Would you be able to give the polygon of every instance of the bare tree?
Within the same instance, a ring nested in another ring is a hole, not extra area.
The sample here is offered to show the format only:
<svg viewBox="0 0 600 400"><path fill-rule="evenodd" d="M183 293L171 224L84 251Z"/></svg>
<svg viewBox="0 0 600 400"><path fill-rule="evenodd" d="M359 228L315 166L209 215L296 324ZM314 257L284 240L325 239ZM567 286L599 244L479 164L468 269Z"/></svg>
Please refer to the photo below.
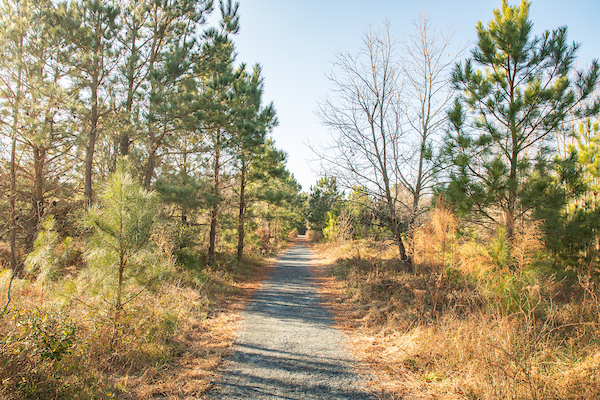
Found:
<svg viewBox="0 0 600 400"><path fill-rule="evenodd" d="M335 72L328 76L334 87L331 95L320 104L318 114L334 136L333 142L317 151L323 169L328 175L337 177L340 186L350 189L355 186L363 187L379 204L384 203L386 213L403 259L408 260L402 240L402 231L411 227L424 210L423 201L431 193L440 164L437 160L436 151L446 119L446 111L452 96L448 83L452 66L457 56L451 49L452 32L443 34L431 28L425 15L421 14L413 22L415 31L399 44L391 34L389 22L376 32L369 29L365 35L362 47L357 56L339 54L334 64ZM403 56L397 55L400 48Z"/></svg>
<svg viewBox="0 0 600 400"><path fill-rule="evenodd" d="M334 64L340 74L332 73L329 78L334 87L331 97L327 97L320 105L318 112L322 121L334 134L334 142L317 152L322 162L322 167L331 176L335 176L340 186L349 188L358 185L366 188L370 194L386 204L386 218L390 223L393 234L399 249L401 259L408 260L402 237L398 206L398 187L401 182L401 175L398 167L403 106L400 97L402 90L402 70L396 54L397 43L390 33L390 27L387 22L382 29L374 32L370 28L365 34L362 47L357 56L346 54L339 54Z"/></svg>
<svg viewBox="0 0 600 400"><path fill-rule="evenodd" d="M465 49L454 50L452 44L453 32L449 30L444 33L432 28L426 14L421 13L413 20L414 32L405 38L402 48L403 52L403 73L405 85L401 100L403 108L404 128L403 144L399 156L399 177L404 188L409 193L410 204L404 204L410 210L409 227L413 227L417 219L425 209L424 199L430 196L441 166L440 158L436 154L444 135L444 128L447 123L447 111L453 99L453 92L449 81L452 68L458 56Z"/></svg>

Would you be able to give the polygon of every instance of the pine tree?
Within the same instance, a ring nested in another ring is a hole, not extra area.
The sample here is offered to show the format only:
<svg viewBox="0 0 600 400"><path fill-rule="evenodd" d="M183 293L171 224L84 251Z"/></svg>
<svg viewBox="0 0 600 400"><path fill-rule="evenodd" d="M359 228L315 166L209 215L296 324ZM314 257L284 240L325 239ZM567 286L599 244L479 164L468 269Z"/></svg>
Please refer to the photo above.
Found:
<svg viewBox="0 0 600 400"><path fill-rule="evenodd" d="M559 163L555 192L564 194L561 202L556 207L548 207L544 210L536 210L535 217L544 221L544 227L546 231L546 241L549 247L563 260L570 265L593 265L598 262L600 247L600 131L599 123L586 119L573 130L573 143L568 146L568 154Z"/></svg>
<svg viewBox="0 0 600 400"><path fill-rule="evenodd" d="M160 160L160 151L169 137L178 131L177 123L188 113L188 109L182 101L180 82L188 78L191 71L193 58L195 57L196 38L198 26L204 23L206 14L212 10L212 1L199 0L191 1L172 0L163 2L150 2L150 15L148 23L150 43L146 58L146 69L145 82L149 86L146 126L144 141L147 157L144 174L144 187L149 188ZM121 148L125 151L128 138L125 131L120 140L122 144Z"/></svg>
<svg viewBox="0 0 600 400"><path fill-rule="evenodd" d="M27 111L22 123L21 141L25 147L26 159L32 165L26 169L32 172L26 173L32 183L30 187L31 211L28 221L28 230L25 247L30 248L40 225L47 211L46 197L49 190L48 183L60 177L71 164L65 154L71 149L74 139L70 129L68 110L73 103L74 92L71 87L63 83L72 71L68 63L66 30L56 22L56 16L65 10L65 3L55 4L50 1L36 2L36 9L30 20L38 22L31 25L30 33L25 50L27 54L27 63L23 65L26 90L24 94L27 105Z"/></svg>
<svg viewBox="0 0 600 400"><path fill-rule="evenodd" d="M80 91L79 105L76 112L82 124L81 130L87 130L87 139L85 145L84 176L84 193L86 204L91 205L93 199L92 186L95 148L101 129L102 119L115 110L110 105L108 85L117 63L117 59L114 53L117 39L120 30L119 19L120 9L116 5L98 0L82 0L68 4L69 8L57 22L69 29L69 38L70 50L73 54L70 60L75 71L71 76L76 86Z"/></svg>
<svg viewBox="0 0 600 400"><path fill-rule="evenodd" d="M2 66L0 70L2 86L0 88L2 106L7 123L2 125L3 133L10 138L10 147L9 174L10 178L9 197L9 224L7 228L10 238L11 266L14 276L19 264L17 249L18 218L17 211L17 145L20 134L19 127L23 112L23 102L24 80L23 71L25 47L27 39L27 29L30 21L29 17L32 11L33 5L28 2L2 2L0 33L0 60Z"/></svg>
<svg viewBox="0 0 600 400"><path fill-rule="evenodd" d="M221 201L222 179L223 168L233 158L229 152L235 130L232 118L232 99L234 82L243 75L243 70L239 69L235 70L233 66L235 59L234 46L228 35L237 33L239 29L238 4L232 5L230 0L227 4L221 3L221 19L219 28L208 28L203 35L203 44L199 60L194 67L194 71L197 78L197 85L198 95L195 104L195 115L202 130L211 165L211 184L212 188L211 199L210 224L208 262L212 263L215 258L217 227Z"/></svg>
<svg viewBox="0 0 600 400"><path fill-rule="evenodd" d="M255 65L252 75L244 73L234 86L234 108L233 117L235 118L236 136L233 144L235 148L239 172L238 235L237 257L238 261L242 261L244 246L246 213L247 207L246 190L249 183L249 171L253 164L259 159L261 151L265 151L264 145L267 132L275 126L277 122L273 105L271 104L266 107L262 108L263 79L261 75L261 69L259 65ZM244 64L240 68L245 69Z"/></svg>
<svg viewBox="0 0 600 400"><path fill-rule="evenodd" d="M334 209L341 199L341 195L337 187L336 178L324 176L317 181L315 185L310 187L310 191L308 205L308 221L310 230L318 232L322 232L327 223L327 214Z"/></svg>
<svg viewBox="0 0 600 400"><path fill-rule="evenodd" d="M460 210L482 220L504 225L509 239L513 236L516 220L525 216L529 208L523 205L521 192L529 190L528 185L534 184L528 178L537 164L546 162L550 151L551 139L566 121L568 114L579 116L599 110L597 101L590 107L583 105L598 85L600 68L595 60L587 72L577 72L575 83L570 78L579 45L567 43L567 27L545 32L540 37L532 37L532 23L529 19L529 3L524 1L518 6L509 6L507 1L503 0L502 7L494 12L494 18L486 27L480 22L477 27L478 40L470 59L456 65L453 75L453 83L459 94L449 115L451 127L446 143L451 165L451 179L445 191L445 198ZM546 200L541 196L536 201L541 204Z"/></svg>
<svg viewBox="0 0 600 400"><path fill-rule="evenodd" d="M109 176L107 184L99 197L99 201L87 210L85 222L95 233L86 247L86 258L90 263L87 271L92 283L100 285L103 293L112 293L114 297L112 302L117 318L126 302L125 295L129 284L135 282L144 285L148 285L171 267L170 260L153 245L152 236L158 213L156 193L144 190L131 176L121 164L115 173Z"/></svg>
<svg viewBox="0 0 600 400"><path fill-rule="evenodd" d="M254 223L259 233L262 250L267 252L271 251L271 239L284 239L293 230L305 225L306 217L305 209L306 201L305 194L300 193L301 187L286 167L286 155L283 151L276 149L272 139L267 139L258 156L250 165L248 173L249 181L247 198L248 218L253 217Z"/></svg>

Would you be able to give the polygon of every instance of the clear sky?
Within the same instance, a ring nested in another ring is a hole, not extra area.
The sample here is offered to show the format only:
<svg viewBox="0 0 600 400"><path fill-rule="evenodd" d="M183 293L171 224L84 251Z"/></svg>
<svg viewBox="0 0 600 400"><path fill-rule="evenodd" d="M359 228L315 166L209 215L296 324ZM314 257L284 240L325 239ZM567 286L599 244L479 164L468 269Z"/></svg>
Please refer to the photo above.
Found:
<svg viewBox="0 0 600 400"><path fill-rule="evenodd" d="M493 10L501 6L501 0L369 0L239 0L241 30L234 39L238 54L238 61L251 65L257 63L261 64L265 81L265 101L274 103L279 121L272 134L277 146L288 154L288 168L307 192L320 175L312 170L310 160L314 156L307 146L308 142L316 144L328 142L329 133L315 114L319 100L327 93L329 84L325 75L332 70L332 62L338 52L355 54L361 46L363 35L369 25L376 30L387 19L399 39L413 31L412 20L422 11L427 14L433 27L443 30L450 28L455 31L455 44L470 43L469 50L476 37L475 26L479 20L486 24L493 16ZM588 67L593 58L600 58L600 0L531 0L530 15L536 34L562 26L568 25L569 40L581 43L578 65ZM510 0L509 4L520 4L520 0Z"/></svg>

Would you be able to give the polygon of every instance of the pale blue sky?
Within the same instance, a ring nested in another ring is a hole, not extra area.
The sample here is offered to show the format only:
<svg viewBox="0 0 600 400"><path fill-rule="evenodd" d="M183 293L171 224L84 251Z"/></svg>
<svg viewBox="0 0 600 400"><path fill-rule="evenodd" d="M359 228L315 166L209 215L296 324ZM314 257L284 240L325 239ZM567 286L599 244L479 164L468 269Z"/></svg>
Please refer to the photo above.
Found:
<svg viewBox="0 0 600 400"><path fill-rule="evenodd" d="M263 68L266 102L273 101L278 114L279 124L272 133L278 147L288 153L288 168L307 192L320 175L312 171L308 161L313 156L305 143L326 143L329 136L327 129L321 126L315 113L317 102L327 94L328 82L324 74L330 71L335 54L341 52L355 54L360 47L363 35L369 24L376 30L387 18L398 38L413 32L412 20L421 11L425 11L434 27L444 30L449 27L456 32L456 43L472 43L476 36L475 24L479 21L486 23L493 17L493 10L501 6L501 0L403 0L397 1L373 0L369 1L341 0L240 0L241 30L234 39L238 54L238 61L249 64L260 63ZM569 40L581 43L579 66L588 66L592 58L600 58L600 0L532 0L530 10L535 34L567 24L569 33ZM521 1L510 0L511 5Z"/></svg>

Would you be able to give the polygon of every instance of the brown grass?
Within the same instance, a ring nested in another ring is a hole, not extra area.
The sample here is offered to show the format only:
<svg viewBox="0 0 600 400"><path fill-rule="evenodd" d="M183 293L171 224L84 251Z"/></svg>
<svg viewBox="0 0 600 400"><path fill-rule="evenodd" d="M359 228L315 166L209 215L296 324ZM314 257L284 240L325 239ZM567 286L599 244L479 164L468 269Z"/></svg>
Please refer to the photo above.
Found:
<svg viewBox="0 0 600 400"><path fill-rule="evenodd" d="M533 275L534 264L543 250L535 224L523 229L515 237L508 259L511 268L494 263L500 257L490 249L492 239L475 241L457 236L452 215L443 210L416 234L412 247L415 260L415 272L399 263L394 245L359 242L315 246L321 257L321 263L314 268L320 288L337 319L337 324L350 338L353 350L377 378L372 386L383 398L398 399L600 399L600 331L598 291L587 279L577 286L568 286L550 276Z"/></svg>
<svg viewBox="0 0 600 400"><path fill-rule="evenodd" d="M67 277L59 283L41 283L18 279L14 282L10 312L1 319L0 335L0 399L48 398L69 399L109 398L130 399L146 399L156 397L171 399L186 399L197 398L207 391L216 377L216 368L229 351L235 336L240 311L264 276L270 264L254 262L245 266L244 278L233 272L217 268L204 270L208 278L201 288L186 278L186 273L181 274L179 279L168 281L152 291L143 291L125 310L116 324L113 313L104 311L102 299L94 298L91 294L79 292L75 281ZM5 270L0 274L0 290L5 294L10 272Z"/></svg>

